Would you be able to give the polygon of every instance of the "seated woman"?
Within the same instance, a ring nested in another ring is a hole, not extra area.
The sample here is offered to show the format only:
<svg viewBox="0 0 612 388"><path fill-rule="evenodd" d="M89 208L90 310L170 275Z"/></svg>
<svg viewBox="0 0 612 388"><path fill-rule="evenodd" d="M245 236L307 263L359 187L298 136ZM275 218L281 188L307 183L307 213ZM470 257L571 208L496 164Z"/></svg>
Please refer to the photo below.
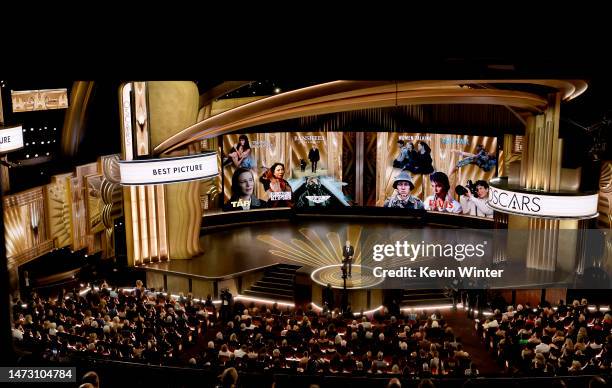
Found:
<svg viewBox="0 0 612 388"><path fill-rule="evenodd" d="M231 188L232 194L228 202L223 206L223 210L228 211L246 210L264 208L268 205L262 200L258 198L253 194L254 188L254 176L252 170L240 167L234 173L232 177L232 183Z"/></svg>

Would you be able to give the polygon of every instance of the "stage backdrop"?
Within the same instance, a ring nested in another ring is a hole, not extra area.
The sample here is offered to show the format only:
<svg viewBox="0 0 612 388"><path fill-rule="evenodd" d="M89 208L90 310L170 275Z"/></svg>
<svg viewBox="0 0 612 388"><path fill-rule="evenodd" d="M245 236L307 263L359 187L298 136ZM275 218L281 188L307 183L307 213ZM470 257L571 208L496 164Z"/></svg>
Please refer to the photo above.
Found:
<svg viewBox="0 0 612 388"><path fill-rule="evenodd" d="M223 210L242 210L238 203L232 204L232 176L238 167L248 168L253 174L253 196L265 207L275 206L314 207L351 206L358 190L363 190L362 197L366 206L383 206L386 200L394 195L393 180L404 169L410 173L415 186L411 193L422 201L434 193L428 176L431 172L440 171L448 176L451 189L449 193L455 200L460 201L454 190L458 184L467 188L468 181L489 180L496 176L497 166L497 137L448 134L385 132L369 132L364 135L363 161L355 160L357 152L342 145L346 132L319 131L315 132L286 132L235 134L223 135L220 141L223 146L220 157L224 161L223 174ZM274 163L282 163L285 167L284 178L291 187L291 200L272 204L260 178ZM400 152L399 139L412 144L418 153L419 143L426 143L430 149L431 165L421 173L412 171L409 166L399 166L396 160ZM356 168L342 170L345 165L354 165L363 162L363 186L352 190L344 182L354 182L356 177L345 174L356 174ZM242 142L248 144L249 156L241 160L235 149ZM312 163L309 157L313 144L318 151L319 157L316 171L312 171ZM485 165L475 157L479 153L490 161ZM256 209L260 207L246 206L244 208Z"/></svg>

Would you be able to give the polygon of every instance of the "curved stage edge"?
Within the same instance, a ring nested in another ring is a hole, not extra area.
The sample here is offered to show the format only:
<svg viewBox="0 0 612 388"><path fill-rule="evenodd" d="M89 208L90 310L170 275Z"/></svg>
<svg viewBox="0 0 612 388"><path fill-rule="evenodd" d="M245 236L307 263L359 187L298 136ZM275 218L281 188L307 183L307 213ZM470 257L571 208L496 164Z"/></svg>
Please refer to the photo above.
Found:
<svg viewBox="0 0 612 388"><path fill-rule="evenodd" d="M204 253L191 259L148 263L139 267L145 274L147 286L176 294L190 292L197 298L205 298L208 294L217 300L221 290L226 289L248 301L263 302L283 301L287 305L305 305L311 302L320 307L325 284L331 283L338 301L342 293L341 259L340 249L347 237L353 242L366 235L392 237L409 229L468 228L493 229L493 221L453 215L405 212L390 219L390 214L379 214L380 209L366 209L347 214L296 213L290 209L279 209L238 213L219 213L204 217L200 241ZM378 279L359 275L359 260L355 260L353 278L347 279L348 299L354 311L375 309L383 303L385 290L379 287ZM299 267L293 277L293 297L266 298L249 295L250 288L257 285L276 266L285 264ZM517 288L531 288L546 287L547 280L536 277L538 283L511 285Z"/></svg>

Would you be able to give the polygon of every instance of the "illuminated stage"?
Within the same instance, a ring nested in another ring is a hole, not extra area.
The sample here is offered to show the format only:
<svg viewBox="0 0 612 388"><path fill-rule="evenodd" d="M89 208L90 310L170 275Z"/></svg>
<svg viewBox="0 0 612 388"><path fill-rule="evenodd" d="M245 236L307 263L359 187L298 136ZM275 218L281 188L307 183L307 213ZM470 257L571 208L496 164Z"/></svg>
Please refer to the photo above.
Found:
<svg viewBox="0 0 612 388"><path fill-rule="evenodd" d="M363 294L362 300L381 300L382 289L441 289L447 287L453 279L384 279L373 275L373 268L381 264L371 260L372 245L387 241L403 241L416 231L432 236L430 241L436 241L434 235L445 230L462 230L455 227L430 224L425 225L421 222L385 218L388 222L358 218L305 217L300 219L244 224L204 230L200 238L203 254L192 259L152 263L139 267L147 272L147 286L171 290L188 290L196 296L204 297L208 294L218 296L220 289L227 288L238 294L281 299L287 301L302 299L320 300L322 289L328 284L337 289L343 288L342 269L342 247L347 238L355 248L352 277L347 279L347 288L354 294ZM503 279L496 279L491 283L486 279L465 287L504 288L534 288L567 284L573 279L570 273L559 271L544 271L527 268L523 258L515 257L504 262L488 262L491 266L505 270ZM405 268L426 266L432 270L442 270L450 263L437 258L424 257L414 261L404 258L390 259L381 263L390 268ZM451 260L451 266L462 264ZM466 260L462 265L474 265ZM357 303L369 307L372 303Z"/></svg>
<svg viewBox="0 0 612 388"><path fill-rule="evenodd" d="M373 288L381 284L385 279L372 276L372 269L358 264L352 266L352 276L346 278L346 289L356 289ZM325 286L329 284L334 288L344 288L344 280L342 277L342 264L336 264L315 269L311 274L311 279L320 285Z"/></svg>

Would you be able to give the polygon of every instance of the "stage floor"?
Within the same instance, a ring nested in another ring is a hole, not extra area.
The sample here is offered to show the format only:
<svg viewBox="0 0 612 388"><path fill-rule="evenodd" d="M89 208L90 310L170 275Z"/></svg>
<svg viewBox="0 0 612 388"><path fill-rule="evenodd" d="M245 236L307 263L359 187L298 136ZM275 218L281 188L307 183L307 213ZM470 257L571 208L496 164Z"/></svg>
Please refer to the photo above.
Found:
<svg viewBox="0 0 612 388"><path fill-rule="evenodd" d="M335 287L342 287L341 265L342 261L342 249L347 238L355 248L354 270L358 276L353 276L346 285L350 288L441 288L449 286L457 286L461 288L516 288L561 287L574 281L572 274L560 271L544 271L526 268L525 258L513 257L500 263L492 261L490 257L479 262L469 259L457 262L454 257L420 257L413 262L404 257L388 259L380 262L372 260L372 245L397 241L415 241L415 233L420 233L417 241L439 242L441 236L449 243L445 229L452 233L459 231L466 236L478 235L478 231L460 229L435 225L417 225L394 220L384 223L379 220L347 219L311 219L271 221L205 230L200 239L203 252L200 256L185 260L174 259L168 262L147 264L142 268L200 278L228 278L243 272L281 263L302 266L299 272L309 274L319 284L331 283ZM373 269L381 265L384 269L413 268L419 273L421 267L439 271L455 269L455 274L436 272L434 279L425 277L409 278L386 278L382 284L379 277L373 277ZM491 279L459 275L459 267L479 266L477 268L503 269L503 276Z"/></svg>
<svg viewBox="0 0 612 388"><path fill-rule="evenodd" d="M323 266L342 263L340 250L347 238L356 246L365 236L388 236L411 228L398 224L388 224L377 221L360 220L356 222L325 219L320 221L305 220L298 222L292 222L288 220L247 224L203 232L199 241L204 252L199 256L185 260L172 260L161 263L150 263L143 267L172 272L207 277L223 277L260 267L281 263L285 263L317 268Z"/></svg>

